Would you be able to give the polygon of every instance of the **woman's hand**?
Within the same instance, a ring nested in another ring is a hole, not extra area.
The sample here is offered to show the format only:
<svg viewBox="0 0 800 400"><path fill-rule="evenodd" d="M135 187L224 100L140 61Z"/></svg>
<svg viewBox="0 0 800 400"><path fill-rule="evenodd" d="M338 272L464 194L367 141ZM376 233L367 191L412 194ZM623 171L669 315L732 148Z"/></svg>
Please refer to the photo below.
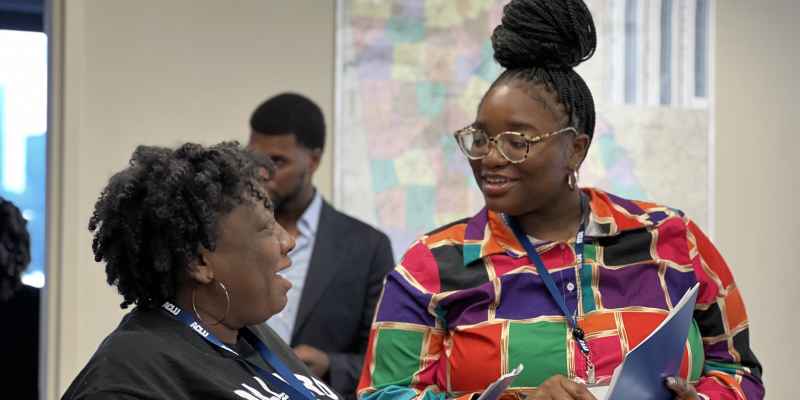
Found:
<svg viewBox="0 0 800 400"><path fill-rule="evenodd" d="M677 377L668 377L665 381L667 387L675 393L675 399L680 400L695 400L699 399L697 392L693 385L681 378Z"/></svg>
<svg viewBox="0 0 800 400"><path fill-rule="evenodd" d="M585 385L572 381L562 375L554 375L541 384L526 400L597 400L589 391Z"/></svg>

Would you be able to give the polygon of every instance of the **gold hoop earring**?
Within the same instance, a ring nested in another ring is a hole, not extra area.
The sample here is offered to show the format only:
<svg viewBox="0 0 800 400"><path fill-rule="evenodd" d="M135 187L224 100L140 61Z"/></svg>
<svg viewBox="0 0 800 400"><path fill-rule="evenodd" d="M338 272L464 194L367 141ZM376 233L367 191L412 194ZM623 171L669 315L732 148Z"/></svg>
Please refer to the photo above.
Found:
<svg viewBox="0 0 800 400"><path fill-rule="evenodd" d="M192 307L195 314L200 321L202 323L207 326L217 325L223 322L227 316L229 312L230 308L230 298L229 293L225 285L220 281L214 281L223 289L226 299L226 308L225 313L222 318L212 323L208 323L202 319L202 318L196 307L196 286L192 291Z"/></svg>
<svg viewBox="0 0 800 400"><path fill-rule="evenodd" d="M567 183L570 190L575 191L577 187L577 185L579 178L579 174L577 169L574 169L567 177Z"/></svg>

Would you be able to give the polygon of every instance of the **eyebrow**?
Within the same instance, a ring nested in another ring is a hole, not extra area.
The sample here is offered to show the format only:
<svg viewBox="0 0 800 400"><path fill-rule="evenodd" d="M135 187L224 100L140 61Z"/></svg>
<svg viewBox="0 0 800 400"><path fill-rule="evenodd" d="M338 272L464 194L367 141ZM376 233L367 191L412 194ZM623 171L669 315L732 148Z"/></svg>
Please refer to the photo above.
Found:
<svg viewBox="0 0 800 400"><path fill-rule="evenodd" d="M511 121L508 125L510 131L534 131L534 133L544 132L533 124L528 122L520 121ZM476 129L486 130L486 124L480 121L474 121L470 126Z"/></svg>
<svg viewBox="0 0 800 400"><path fill-rule="evenodd" d="M509 127L513 130L532 130L536 132L540 132L542 131L533 124L528 122L518 121L511 121L513 122L509 123Z"/></svg>

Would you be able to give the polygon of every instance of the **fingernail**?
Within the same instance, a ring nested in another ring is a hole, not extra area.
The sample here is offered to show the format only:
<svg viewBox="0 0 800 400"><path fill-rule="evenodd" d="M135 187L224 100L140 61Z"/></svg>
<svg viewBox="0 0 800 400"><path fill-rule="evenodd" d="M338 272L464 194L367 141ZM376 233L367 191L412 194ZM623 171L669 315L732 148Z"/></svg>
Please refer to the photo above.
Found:
<svg viewBox="0 0 800 400"><path fill-rule="evenodd" d="M667 385L675 385L676 383L676 379L673 377L667 377L666 380Z"/></svg>

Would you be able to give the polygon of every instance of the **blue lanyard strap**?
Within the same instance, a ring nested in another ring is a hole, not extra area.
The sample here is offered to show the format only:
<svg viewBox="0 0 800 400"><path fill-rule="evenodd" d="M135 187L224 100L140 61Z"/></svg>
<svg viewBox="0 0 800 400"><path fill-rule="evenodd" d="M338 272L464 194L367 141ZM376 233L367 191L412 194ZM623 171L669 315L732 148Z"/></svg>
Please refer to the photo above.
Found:
<svg viewBox="0 0 800 400"><path fill-rule="evenodd" d="M238 331L245 340L256 348L262 359L276 371L279 377L277 377L243 357L236 351L225 344L193 318L193 316L171 302L165 302L161 308L169 315L190 328L203 338L214 346L233 354L240 360L256 370L261 377L276 386L282 391L291 393L296 397L308 400L316 400L315 396L296 378L294 374L253 332L246 328Z"/></svg>
<svg viewBox="0 0 800 400"><path fill-rule="evenodd" d="M575 313L570 312L549 271L547 270L543 261L527 236L522 230L515 218L507 216L506 221L519 242L523 245L529 258L535 265L538 273L545 285L550 295L567 319L572 331L573 336L580 346L582 353L588 354L589 350L583 330L577 324ZM585 232L585 224L582 217L581 223L576 236L575 251L578 268L582 267L583 263L584 236Z"/></svg>

